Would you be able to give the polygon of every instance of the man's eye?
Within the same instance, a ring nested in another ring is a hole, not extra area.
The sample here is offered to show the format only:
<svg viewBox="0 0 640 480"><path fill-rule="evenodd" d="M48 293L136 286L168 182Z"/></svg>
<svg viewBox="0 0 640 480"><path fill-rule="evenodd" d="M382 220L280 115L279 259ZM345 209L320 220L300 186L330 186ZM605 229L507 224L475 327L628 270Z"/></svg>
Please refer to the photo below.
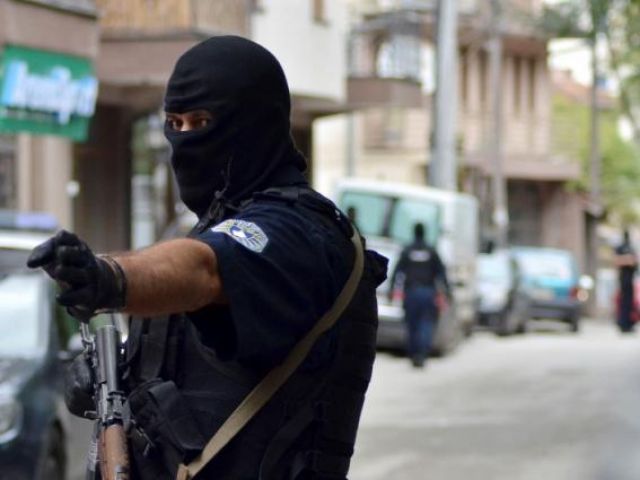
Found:
<svg viewBox="0 0 640 480"><path fill-rule="evenodd" d="M180 130L182 126L182 122L180 120L172 118L168 118L167 117L166 122L167 127L171 130Z"/></svg>
<svg viewBox="0 0 640 480"><path fill-rule="evenodd" d="M206 117L202 117L198 119L197 118L196 124L197 128L203 128L209 125L210 121L210 119Z"/></svg>

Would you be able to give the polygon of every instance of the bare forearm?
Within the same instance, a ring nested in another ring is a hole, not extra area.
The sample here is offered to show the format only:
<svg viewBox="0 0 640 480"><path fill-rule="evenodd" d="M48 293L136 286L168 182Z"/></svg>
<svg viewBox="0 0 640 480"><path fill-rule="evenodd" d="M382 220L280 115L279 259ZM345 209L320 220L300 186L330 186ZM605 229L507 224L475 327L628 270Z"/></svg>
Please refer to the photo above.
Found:
<svg viewBox="0 0 640 480"><path fill-rule="evenodd" d="M124 271L127 281L127 290L125 312L136 315L159 315L187 311L193 311L212 303L226 303L218 271L217 259L214 252L205 244L192 239L180 239L157 244L143 250L124 254L112 255Z"/></svg>

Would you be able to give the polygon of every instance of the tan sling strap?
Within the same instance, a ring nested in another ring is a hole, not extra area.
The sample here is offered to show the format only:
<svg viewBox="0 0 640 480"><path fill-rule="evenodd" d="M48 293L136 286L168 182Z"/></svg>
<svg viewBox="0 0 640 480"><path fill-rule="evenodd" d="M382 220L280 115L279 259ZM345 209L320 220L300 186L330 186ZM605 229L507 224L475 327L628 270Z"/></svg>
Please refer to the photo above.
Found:
<svg viewBox="0 0 640 480"><path fill-rule="evenodd" d="M196 476L235 436L257 413L269 400L294 372L308 354L318 337L332 327L347 307L356 291L361 278L364 264L364 253L360 237L355 228L351 240L355 247L355 260L353 269L347 281L332 307L296 345L281 364L272 369L260 383L252 390L232 413L205 446L200 455L187 465L180 464L177 474L177 480L189 480Z"/></svg>

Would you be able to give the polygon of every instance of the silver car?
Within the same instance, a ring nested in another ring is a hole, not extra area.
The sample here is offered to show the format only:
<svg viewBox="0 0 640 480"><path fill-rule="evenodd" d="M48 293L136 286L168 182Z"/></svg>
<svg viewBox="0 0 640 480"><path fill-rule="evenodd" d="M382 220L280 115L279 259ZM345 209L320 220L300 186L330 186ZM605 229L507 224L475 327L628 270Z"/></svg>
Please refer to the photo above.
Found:
<svg viewBox="0 0 640 480"><path fill-rule="evenodd" d="M489 328L499 335L508 335L516 333L523 333L526 329L527 317L527 296L523 288L522 281L518 265L513 256L508 250L500 250L487 254L479 254L477 268L477 285L479 297L478 306L478 324Z"/></svg>

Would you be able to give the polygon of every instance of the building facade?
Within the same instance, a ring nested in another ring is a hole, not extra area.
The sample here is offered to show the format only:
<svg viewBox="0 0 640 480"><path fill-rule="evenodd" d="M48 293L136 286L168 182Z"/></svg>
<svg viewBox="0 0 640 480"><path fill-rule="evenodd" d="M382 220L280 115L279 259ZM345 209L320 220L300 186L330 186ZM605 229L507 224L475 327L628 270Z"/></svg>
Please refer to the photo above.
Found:
<svg viewBox="0 0 640 480"><path fill-rule="evenodd" d="M345 175L422 184L427 183L431 147L434 51L435 14L433 1L383 2L353 0L352 7L351 67L349 81L349 104L355 112L321 120L317 125L315 150L317 186L329 194L336 180ZM547 60L547 39L538 29L537 19L542 9L542 1L503 1L501 80L500 92L502 115L501 143L502 165L507 188L509 219L509 239L512 244L549 246L572 249L581 259L584 255L584 216L580 197L566 190L566 183L579 178L580 170L575 159L555 154L551 143L552 113L551 83ZM487 47L491 21L489 2L459 1L458 56L457 143L460 188L476 195L481 201L486 236L491 236L492 182L494 163L490 147L493 140L491 93L489 55Z"/></svg>
<svg viewBox="0 0 640 480"><path fill-rule="evenodd" d="M152 234L144 238L152 241L175 216L177 200L168 161L168 146L162 135L162 101L167 80L179 55L200 41L215 35L234 34L254 39L271 50L280 59L290 83L292 98L292 129L296 143L312 162L312 123L315 118L345 110L348 24L346 5L340 0L161 0L0 0L0 48L3 52L0 92L0 208L46 211L55 215L62 227L75 230L98 251L130 248L138 215L151 225ZM140 172L140 156L146 156L146 163Z"/></svg>
<svg viewBox="0 0 640 480"><path fill-rule="evenodd" d="M0 47L2 51L2 82L0 100L0 208L10 209L47 211L55 216L62 227L74 228L73 207L77 190L73 173L74 165L73 144L86 138L89 122L93 115L97 90L94 67L99 48L99 33L95 3L91 0L62 1L58 0L1 0L0 5Z"/></svg>

